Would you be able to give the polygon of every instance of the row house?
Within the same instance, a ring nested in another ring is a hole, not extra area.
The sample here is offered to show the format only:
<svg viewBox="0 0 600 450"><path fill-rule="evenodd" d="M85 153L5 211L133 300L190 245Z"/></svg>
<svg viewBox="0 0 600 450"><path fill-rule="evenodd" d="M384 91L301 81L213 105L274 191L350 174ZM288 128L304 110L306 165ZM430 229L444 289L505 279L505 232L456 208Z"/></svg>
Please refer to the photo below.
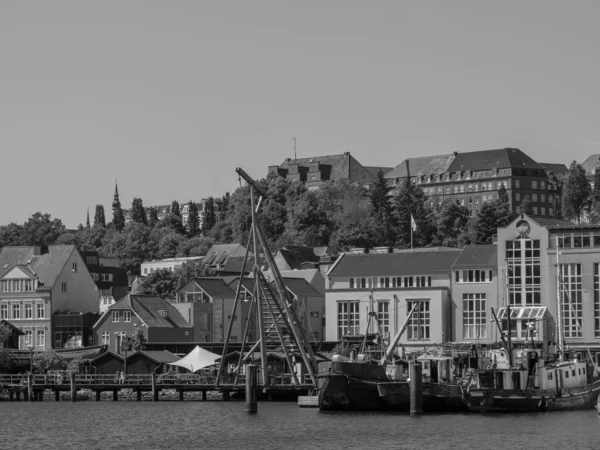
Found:
<svg viewBox="0 0 600 450"><path fill-rule="evenodd" d="M384 175L391 187L396 187L405 180L409 180L421 186L426 194L434 201L442 202L447 199L451 199L469 210L471 216L475 216L483 204L497 199L499 190L504 187L508 195L509 203L513 212L519 212L519 205L526 199L530 199L533 215L553 217L559 215L561 204L561 182L555 166L564 166L554 164L551 171L535 161L519 149L511 148L488 150L412 158L407 159Z"/></svg>
<svg viewBox="0 0 600 450"><path fill-rule="evenodd" d="M405 350L409 351L433 344L454 340L454 331L452 326L454 310L451 293L452 277L452 265L460 253L461 249L431 248L411 251L402 251L382 253L342 253L327 273L327 282L325 308L327 341L336 341L346 336L357 336L380 329L384 335L393 336L398 332L415 304L419 304L419 309L408 322L408 326L399 343ZM377 317L378 325L369 320L369 315ZM366 330L370 321L371 329Z"/></svg>
<svg viewBox="0 0 600 450"><path fill-rule="evenodd" d="M63 343L75 337L53 336L53 316L60 314L97 313L100 293L82 257L73 245L53 245L51 246L5 246L0 253L0 319L8 321L25 333L19 340L19 348L24 349L32 346L37 350L42 350L62 347Z"/></svg>
<svg viewBox="0 0 600 450"><path fill-rule="evenodd" d="M121 267L119 258L107 257L103 257L96 251L81 251L80 253L100 293L99 313L102 314L107 310L109 306L115 303L129 293L129 282L127 274L127 270Z"/></svg>
<svg viewBox="0 0 600 450"><path fill-rule="evenodd" d="M192 343L194 338L192 326L171 303L157 296L129 294L108 308L93 326L96 344L105 345L111 351L118 354L122 352L122 344L128 339L141 331L149 344L165 344L185 342Z"/></svg>
<svg viewBox="0 0 600 450"><path fill-rule="evenodd" d="M169 258L158 260L151 260L142 262L140 271L142 276L145 276L157 270L168 270L172 272L177 268L181 266L186 263L198 263L204 258L201 256L194 256L190 257L181 257Z"/></svg>

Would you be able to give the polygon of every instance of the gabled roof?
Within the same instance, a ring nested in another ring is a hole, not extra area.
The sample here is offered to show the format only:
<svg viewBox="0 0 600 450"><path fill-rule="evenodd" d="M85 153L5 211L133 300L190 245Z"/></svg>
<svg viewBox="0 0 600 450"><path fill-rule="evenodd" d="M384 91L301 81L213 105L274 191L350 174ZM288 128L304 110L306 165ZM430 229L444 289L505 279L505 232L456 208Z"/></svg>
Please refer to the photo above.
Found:
<svg viewBox="0 0 600 450"><path fill-rule="evenodd" d="M597 225L593 225L585 224L578 225L568 220L550 217L540 216L527 216L532 220L539 225L545 227L583 227L590 226L597 227Z"/></svg>
<svg viewBox="0 0 600 450"><path fill-rule="evenodd" d="M567 173L568 172L568 168L565 164L553 163L544 163L540 162L539 164L548 172L550 172L555 175L562 175Z"/></svg>
<svg viewBox="0 0 600 450"><path fill-rule="evenodd" d="M493 168L516 168L543 169L543 167L519 149L513 148L503 148L505 149L484 150L461 153L457 153L454 159L448 168L448 172L452 173L455 172L489 170Z"/></svg>
<svg viewBox="0 0 600 450"><path fill-rule="evenodd" d="M309 262L319 262L320 257L316 255L312 247L296 246L285 246L279 250L279 253L288 265L290 269L300 269L302 263Z"/></svg>
<svg viewBox="0 0 600 450"><path fill-rule="evenodd" d="M445 173L452 162L454 158L454 154L447 154L443 155L427 156L406 159L400 164L385 174L385 178L391 179L412 177L429 174L438 174Z"/></svg>
<svg viewBox="0 0 600 450"><path fill-rule="evenodd" d="M189 328L190 326L178 310L167 301L157 296L129 294L114 304L110 306L94 327L106 316L114 310L132 310L147 327L178 328ZM167 311L167 317L163 317L160 311Z"/></svg>
<svg viewBox="0 0 600 450"><path fill-rule="evenodd" d="M305 279L301 278L283 278L283 281L286 287L297 296L323 297L320 293L309 283ZM274 280L271 284L275 289Z"/></svg>
<svg viewBox="0 0 600 450"><path fill-rule="evenodd" d="M240 277L238 276L234 276L230 277L225 277L223 278L227 285L235 292L237 288ZM251 294L254 289L254 279L246 277L242 278L242 286L247 289Z"/></svg>
<svg viewBox="0 0 600 450"><path fill-rule="evenodd" d="M497 258L497 245L466 245L454 263L452 268L490 268L497 267L498 263Z"/></svg>
<svg viewBox="0 0 600 450"><path fill-rule="evenodd" d="M457 249L432 252L425 251L402 253L392 253L342 254L334 267L328 272L328 276L339 276L358 277L381 276L424 275L450 271L454 262L462 250Z"/></svg>
<svg viewBox="0 0 600 450"><path fill-rule="evenodd" d="M599 166L600 166L600 154L592 154L583 162L581 164L587 175L591 175L595 169Z"/></svg>
<svg viewBox="0 0 600 450"><path fill-rule="evenodd" d="M18 335L25 335L25 333L20 329L16 327L11 323L3 319L1 320L0 321L0 326L4 326L5 325L9 327L12 331L16 331Z"/></svg>
<svg viewBox="0 0 600 450"><path fill-rule="evenodd" d="M181 358L166 350L158 351L153 351L141 350L143 351L138 351L132 354L130 358L136 355L142 355L148 358L157 363L168 363L180 360Z"/></svg>
<svg viewBox="0 0 600 450"><path fill-rule="evenodd" d="M235 290L227 284L223 278L213 277L204 277L202 278L195 278L190 283L194 283L198 286L212 298L235 298ZM184 292L189 292L189 289L186 289L190 282L177 291L177 293Z"/></svg>
<svg viewBox="0 0 600 450"><path fill-rule="evenodd" d="M318 163L321 174L319 181L336 181L346 179L361 184L365 184L372 183L376 178L376 173L374 174L368 169L361 164L348 152L342 154L317 156L302 158L287 158L278 168L288 171L290 166L297 163L300 169L299 172L307 174L311 163ZM306 181L312 181L307 176Z"/></svg>
<svg viewBox="0 0 600 450"><path fill-rule="evenodd" d="M52 288L57 279L63 270L67 262L71 255L76 249L74 245L52 245L47 247L47 253L44 246L44 251L37 255L33 246L5 246L0 253L0 277L2 276L15 265L24 265L29 267L37 276L40 282L47 288Z"/></svg>
<svg viewBox="0 0 600 450"><path fill-rule="evenodd" d="M393 169L395 168L391 167L374 167L364 166L367 171L375 178L377 178L379 174L380 170L384 175L387 173Z"/></svg>

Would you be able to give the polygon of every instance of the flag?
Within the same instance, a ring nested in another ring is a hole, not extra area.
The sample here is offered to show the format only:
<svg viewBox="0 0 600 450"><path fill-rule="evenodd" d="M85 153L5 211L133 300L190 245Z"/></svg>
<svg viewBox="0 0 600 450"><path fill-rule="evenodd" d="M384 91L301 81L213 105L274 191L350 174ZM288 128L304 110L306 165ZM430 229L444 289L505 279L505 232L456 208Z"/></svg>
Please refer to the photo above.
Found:
<svg viewBox="0 0 600 450"><path fill-rule="evenodd" d="M416 223L413 216L412 215L411 213L411 229L414 231L416 231L417 227Z"/></svg>

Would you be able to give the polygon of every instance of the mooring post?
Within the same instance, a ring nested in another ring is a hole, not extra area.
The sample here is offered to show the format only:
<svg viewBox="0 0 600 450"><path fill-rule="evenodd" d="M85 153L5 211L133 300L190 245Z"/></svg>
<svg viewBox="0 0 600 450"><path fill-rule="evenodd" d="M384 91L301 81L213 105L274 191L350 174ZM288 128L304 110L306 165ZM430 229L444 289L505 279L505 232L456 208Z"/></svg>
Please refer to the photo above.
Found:
<svg viewBox="0 0 600 450"><path fill-rule="evenodd" d="M14 400L14 394L13 392L9 392L9 401L13 402L12 401Z"/></svg>
<svg viewBox="0 0 600 450"><path fill-rule="evenodd" d="M137 395L137 401L141 401L142 399L142 392L139 388L136 393Z"/></svg>
<svg viewBox="0 0 600 450"><path fill-rule="evenodd" d="M202 392L202 401L206 401L207 399L207 392L208 391L204 390Z"/></svg>
<svg viewBox="0 0 600 450"><path fill-rule="evenodd" d="M410 415L418 415L422 414L423 410L422 391L422 365L419 363L414 363L410 365Z"/></svg>
<svg viewBox="0 0 600 450"><path fill-rule="evenodd" d="M60 391L57 389L55 389L54 392L55 401L60 401Z"/></svg>
<svg viewBox="0 0 600 450"><path fill-rule="evenodd" d="M43 402L44 396L44 391L39 391L38 394L38 401Z"/></svg>
<svg viewBox="0 0 600 450"><path fill-rule="evenodd" d="M28 374L27 382L28 386L28 400L31 401L32 401L33 393L33 376L30 372L30 374Z"/></svg>
<svg viewBox="0 0 600 450"><path fill-rule="evenodd" d="M184 399L184 392L181 388L178 393L179 395L179 401L183 401Z"/></svg>
<svg viewBox="0 0 600 450"><path fill-rule="evenodd" d="M151 376L151 380L152 394L153 401L158 401L158 391L156 387L156 374L153 373Z"/></svg>
<svg viewBox="0 0 600 450"><path fill-rule="evenodd" d="M96 401L100 401L101 399L101 391L97 390L96 392L95 390L96 397Z"/></svg>
<svg viewBox="0 0 600 450"><path fill-rule="evenodd" d="M253 364L247 364L245 373L246 377L246 388L245 392L246 398L246 411L249 413L257 413L257 366Z"/></svg>
<svg viewBox="0 0 600 450"><path fill-rule="evenodd" d="M75 402L76 400L76 394L77 390L76 389L75 376L76 376L75 372L71 372L70 375L70 384L71 398L71 402Z"/></svg>
<svg viewBox="0 0 600 450"><path fill-rule="evenodd" d="M113 390L113 401L118 401L118 390Z"/></svg>

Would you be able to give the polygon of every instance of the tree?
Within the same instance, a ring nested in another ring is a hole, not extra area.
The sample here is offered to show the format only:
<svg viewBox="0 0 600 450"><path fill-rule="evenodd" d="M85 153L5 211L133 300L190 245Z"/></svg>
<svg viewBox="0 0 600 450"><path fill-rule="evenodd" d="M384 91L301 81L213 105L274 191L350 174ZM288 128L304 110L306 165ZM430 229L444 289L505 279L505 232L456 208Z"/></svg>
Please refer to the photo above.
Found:
<svg viewBox="0 0 600 450"><path fill-rule="evenodd" d="M192 238L182 241L179 246L177 250L177 256L182 257L205 256L212 245L216 242L214 238L209 236L197 236Z"/></svg>
<svg viewBox="0 0 600 450"><path fill-rule="evenodd" d="M562 207L562 214L564 218L571 220L576 220L579 225L581 223L581 219L586 209L589 209L589 205L591 193L590 185L587 179L585 171L581 165L573 161L570 166L566 180L563 186Z"/></svg>
<svg viewBox="0 0 600 450"><path fill-rule="evenodd" d="M6 371L11 364L11 360L10 353L8 349L8 342L12 335L12 330L8 324L0 324L0 370Z"/></svg>
<svg viewBox="0 0 600 450"><path fill-rule="evenodd" d="M182 221L182 218L172 213L168 213L156 226L156 228L168 228L179 234L185 234L185 228Z"/></svg>
<svg viewBox="0 0 600 450"><path fill-rule="evenodd" d="M435 219L436 222L438 243L443 246L458 247L463 243L461 237L467 228L469 220L469 210L464 206L459 205L451 199L446 199L442 204L441 208Z"/></svg>
<svg viewBox="0 0 600 450"><path fill-rule="evenodd" d="M600 165L595 170L594 178L593 187L590 198L590 218L591 222L596 222L600 217Z"/></svg>
<svg viewBox="0 0 600 450"><path fill-rule="evenodd" d="M61 220L57 218L52 219L50 214L43 214L39 212L35 212L23 226L23 245L52 245L66 229Z"/></svg>
<svg viewBox="0 0 600 450"><path fill-rule="evenodd" d="M218 216L217 221L224 221L227 216L229 205L230 194L228 192L223 196L222 196L220 209L219 212Z"/></svg>
<svg viewBox="0 0 600 450"><path fill-rule="evenodd" d="M471 242L478 244L488 244L492 243L494 234L495 235L499 227L505 227L510 223L512 216L509 203L499 198L491 202L484 203L477 216L470 223L470 227L469 231Z"/></svg>
<svg viewBox="0 0 600 450"><path fill-rule="evenodd" d="M533 204L530 196L529 195L525 195L519 205L519 213L526 214L530 215L533 214Z"/></svg>
<svg viewBox="0 0 600 450"><path fill-rule="evenodd" d="M44 374L52 370L56 370L63 369L66 365L64 361L60 358L57 355L53 350L45 350L47 351L36 352L33 357L32 365L35 372Z"/></svg>
<svg viewBox="0 0 600 450"><path fill-rule="evenodd" d="M204 205L204 209L202 215L202 234L206 235L212 228L216 223L216 217L215 206L213 197L209 197Z"/></svg>
<svg viewBox="0 0 600 450"><path fill-rule="evenodd" d="M164 299L165 298L174 297L176 291L178 287L178 278L173 273L167 269L158 269L144 277L139 286L138 291L139 294L150 295L157 295Z"/></svg>
<svg viewBox="0 0 600 450"><path fill-rule="evenodd" d="M147 338L142 330L136 330L131 337L128 338L129 344L129 349L127 350L134 351L138 351L145 350L146 346L145 345L147 342Z"/></svg>
<svg viewBox="0 0 600 450"><path fill-rule="evenodd" d="M498 199L502 202L508 204L510 202L508 194L504 185L505 184L501 184L500 188L498 190Z"/></svg>
<svg viewBox="0 0 600 450"><path fill-rule="evenodd" d="M190 200L188 204L188 216L187 227L188 235L190 238L198 235L200 230L199 225L198 209L195 203Z"/></svg>
<svg viewBox="0 0 600 450"><path fill-rule="evenodd" d="M151 227L155 227L158 223L159 221L157 209L156 207L151 207L149 208L148 209L148 225Z"/></svg>
<svg viewBox="0 0 600 450"><path fill-rule="evenodd" d="M371 203L371 208L374 220L376 239L379 244L386 246L392 245L395 239L394 232L395 225L391 207L389 194L392 189L389 186L387 181L384 177L383 171L379 170L377 177L372 189L368 195Z"/></svg>
<svg viewBox="0 0 600 450"><path fill-rule="evenodd" d="M435 232L435 227L433 223L433 211L425 205L426 197L421 187L407 179L395 191L393 200L394 210L398 225L397 230L398 236L395 244L401 247L409 247L411 244L411 231L412 223L411 216L416 224L416 229L413 233L413 245L422 247L427 245L431 242Z"/></svg>
<svg viewBox="0 0 600 450"><path fill-rule="evenodd" d="M15 223L10 223L7 225L0 226L0 248L7 246L14 246L25 245L24 238L24 231L23 226L19 225Z"/></svg>
<svg viewBox="0 0 600 450"><path fill-rule="evenodd" d="M96 205L94 220L94 227L100 227L105 228L106 226L105 214L104 210L104 206L100 204Z"/></svg>
<svg viewBox="0 0 600 450"><path fill-rule="evenodd" d="M118 205L114 206L113 209L113 218L112 222L113 226L116 230L120 232L124 229L125 225L125 219L123 211L119 203Z"/></svg>
<svg viewBox="0 0 600 450"><path fill-rule="evenodd" d="M174 200L171 205L171 208L170 213L181 219L182 218L181 215L180 206L178 202L179 201Z"/></svg>
<svg viewBox="0 0 600 450"><path fill-rule="evenodd" d="M146 215L141 198L134 198L132 202L132 206L130 214L130 218L132 222L140 223L144 225L148 224Z"/></svg>

